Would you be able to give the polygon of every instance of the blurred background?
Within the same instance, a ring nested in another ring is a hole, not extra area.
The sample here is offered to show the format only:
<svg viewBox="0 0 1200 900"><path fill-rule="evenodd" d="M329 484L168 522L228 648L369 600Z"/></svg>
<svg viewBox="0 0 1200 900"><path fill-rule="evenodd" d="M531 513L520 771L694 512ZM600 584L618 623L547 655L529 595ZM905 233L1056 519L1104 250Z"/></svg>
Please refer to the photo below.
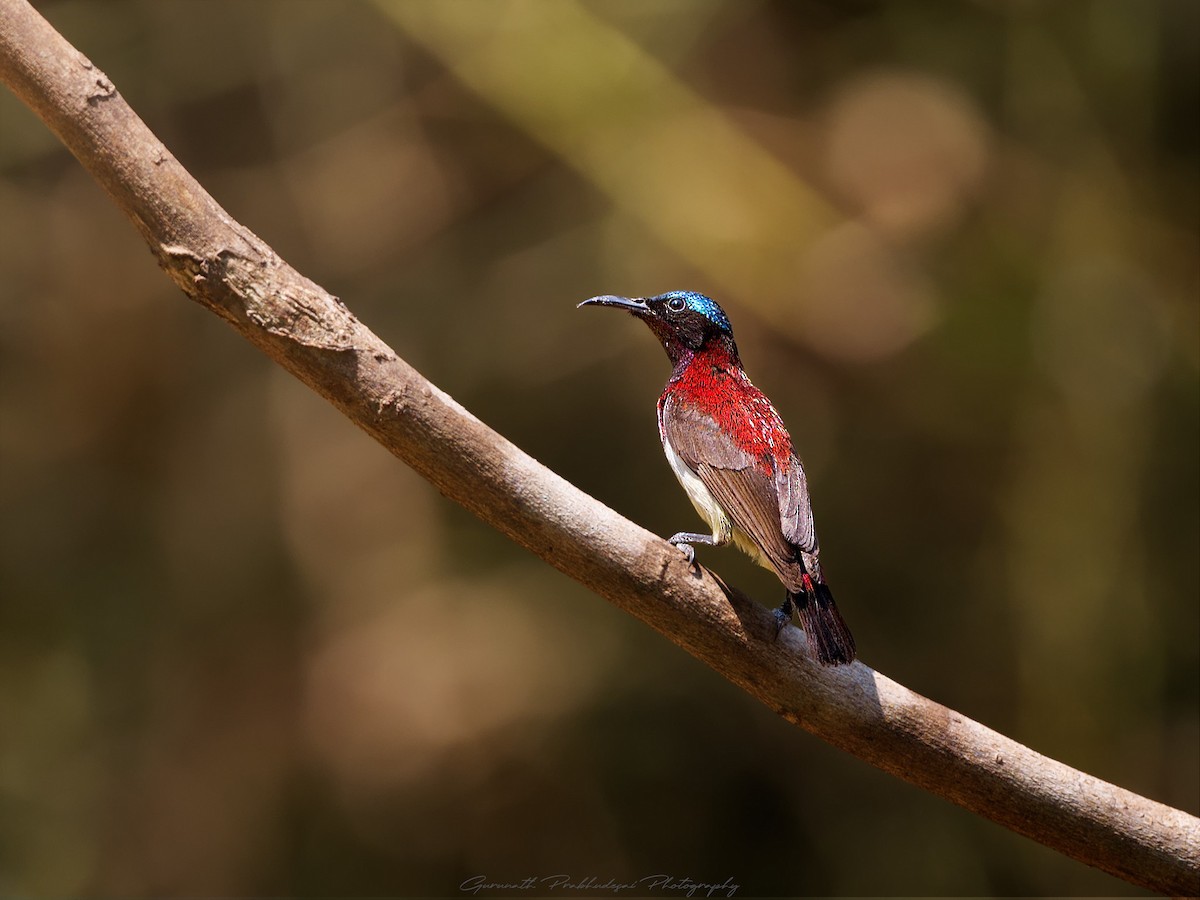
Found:
<svg viewBox="0 0 1200 900"><path fill-rule="evenodd" d="M1173 806L1200 812L1198 132L1200 5L1187 1L649 0L535 3L76 0L38 4L229 212L332 293L442 389L561 475L660 535L699 524L661 455L653 410L668 364L645 327L625 317L573 308L591 294L703 290L727 307L750 375L777 403L807 464L827 570L868 665L1050 756ZM30 112L0 91L0 896L456 896L464 878L682 876L741 884L739 894L1137 894L1132 888L893 779L795 729L664 640L468 516L172 286L118 210ZM769 606L780 601L777 581L732 550L712 550L703 561Z"/></svg>

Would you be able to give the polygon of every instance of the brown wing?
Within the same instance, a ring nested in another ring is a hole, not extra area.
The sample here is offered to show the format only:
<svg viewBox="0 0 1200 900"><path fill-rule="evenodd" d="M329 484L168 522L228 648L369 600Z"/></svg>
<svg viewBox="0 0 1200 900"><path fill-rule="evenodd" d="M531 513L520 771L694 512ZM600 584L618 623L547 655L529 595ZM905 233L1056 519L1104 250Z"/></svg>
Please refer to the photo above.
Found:
<svg viewBox="0 0 1200 900"><path fill-rule="evenodd" d="M662 419L663 435L683 460L697 475L736 527L746 534L758 547L789 588L799 591L801 571L793 543L785 534L786 525L781 521L781 498L794 508L808 508L797 499L804 493L802 472L798 483L787 473L769 475L750 454L735 445L710 417L668 399L664 405ZM787 494L777 496L777 484L784 484ZM792 528L797 535L803 530Z"/></svg>
<svg viewBox="0 0 1200 900"><path fill-rule="evenodd" d="M819 550L804 470L800 460L793 452L788 470L776 473L776 488L779 499L781 525L785 536L788 540L808 553L816 554Z"/></svg>

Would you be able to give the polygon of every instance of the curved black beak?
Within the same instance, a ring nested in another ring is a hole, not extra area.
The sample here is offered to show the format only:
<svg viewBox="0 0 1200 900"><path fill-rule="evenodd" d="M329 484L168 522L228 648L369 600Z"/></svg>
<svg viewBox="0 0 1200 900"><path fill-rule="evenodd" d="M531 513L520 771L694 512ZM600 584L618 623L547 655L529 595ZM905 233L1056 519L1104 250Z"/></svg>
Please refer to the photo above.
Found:
<svg viewBox="0 0 1200 900"><path fill-rule="evenodd" d="M636 315L648 314L649 310L646 300L642 298L633 298L611 295L600 295L588 299L578 304L577 308L589 305L606 306L624 309Z"/></svg>

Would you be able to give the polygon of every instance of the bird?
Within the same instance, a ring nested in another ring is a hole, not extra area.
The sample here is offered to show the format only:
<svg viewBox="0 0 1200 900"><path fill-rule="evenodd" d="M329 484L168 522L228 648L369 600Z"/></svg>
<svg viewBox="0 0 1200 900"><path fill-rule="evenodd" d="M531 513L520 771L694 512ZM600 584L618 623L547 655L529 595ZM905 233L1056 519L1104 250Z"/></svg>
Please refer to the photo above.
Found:
<svg viewBox="0 0 1200 900"><path fill-rule="evenodd" d="M678 532L668 539L694 565L695 545L722 546L731 542L778 576L787 591L783 604L775 611L777 638L796 610L818 662L828 666L847 664L856 658L855 640L839 611L823 573L805 471L778 411L745 373L727 315L717 302L700 292L676 290L650 297L594 296L577 305L623 309L645 323L661 343L674 369L657 404L659 433L669 465L711 533Z"/></svg>

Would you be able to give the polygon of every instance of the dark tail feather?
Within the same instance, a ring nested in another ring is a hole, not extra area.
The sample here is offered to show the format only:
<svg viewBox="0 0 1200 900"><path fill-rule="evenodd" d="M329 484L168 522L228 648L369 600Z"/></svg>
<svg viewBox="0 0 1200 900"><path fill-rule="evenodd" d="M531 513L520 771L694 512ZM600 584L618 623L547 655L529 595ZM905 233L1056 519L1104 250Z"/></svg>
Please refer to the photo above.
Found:
<svg viewBox="0 0 1200 900"><path fill-rule="evenodd" d="M807 635L810 648L822 664L829 666L851 663L856 657L856 649L854 638L838 610L831 592L826 584L813 581L812 593L796 593L790 595L798 610L802 626Z"/></svg>

